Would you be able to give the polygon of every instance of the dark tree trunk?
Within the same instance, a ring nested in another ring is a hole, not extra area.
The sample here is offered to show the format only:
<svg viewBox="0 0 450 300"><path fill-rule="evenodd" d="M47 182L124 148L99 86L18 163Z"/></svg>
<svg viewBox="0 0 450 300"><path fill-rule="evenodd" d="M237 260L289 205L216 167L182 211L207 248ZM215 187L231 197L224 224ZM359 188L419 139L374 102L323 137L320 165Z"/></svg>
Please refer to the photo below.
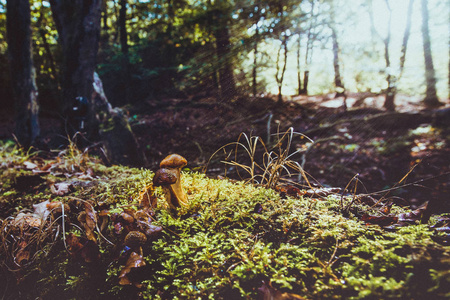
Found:
<svg viewBox="0 0 450 300"><path fill-rule="evenodd" d="M229 33L228 26L228 22L227 17L222 14L224 13L218 10L217 8L214 12L214 18L215 26L214 35L216 42L216 51L217 57L219 64L219 74L220 96L222 100L229 101L235 96L237 95L236 87L231 60L232 56L231 51L231 46Z"/></svg>
<svg viewBox="0 0 450 300"><path fill-rule="evenodd" d="M297 56L297 72L298 90L298 94L300 95L302 90L302 86L301 71L300 57L301 51L301 37L299 34L298 39Z"/></svg>
<svg viewBox="0 0 450 300"><path fill-rule="evenodd" d="M254 57L252 71L252 86L253 96L256 96L257 94L257 61L258 49L259 33L259 29L257 23L255 24L256 28L254 39Z"/></svg>
<svg viewBox="0 0 450 300"><path fill-rule="evenodd" d="M399 81L403 74L406 57L407 47L410 35L412 19L412 15L413 7L414 0L410 0L409 3L407 13L407 20L404 33L401 50L400 63L399 68L400 66L400 71L398 77Z"/></svg>
<svg viewBox="0 0 450 300"><path fill-rule="evenodd" d="M303 87L300 93L298 94L304 95L308 95L309 72L309 65L311 60L313 47L313 38L314 34L313 32L315 24L315 17L316 17L314 13L315 1L311 1L311 13L310 22L307 34L306 50L305 57L305 67L303 81Z"/></svg>
<svg viewBox="0 0 450 300"><path fill-rule="evenodd" d="M99 135L103 142L107 156L110 162L136 166L142 166L145 162L145 156L138 150L138 146L125 114L119 109L113 109L107 100L100 79L95 72L97 51L100 36L101 4L100 0L85 1L81 0L50 0L54 17L63 51L63 104L66 108L77 97L85 97L88 102L87 130L90 137Z"/></svg>
<svg viewBox="0 0 450 300"><path fill-rule="evenodd" d="M120 6L118 23L119 27L119 31L120 41L122 56L122 67L123 71L121 75L122 75L122 81L121 85L124 93L123 98L124 103L128 103L129 95L129 80L130 76L129 55L129 49L126 22L127 0L120 0Z"/></svg>
<svg viewBox="0 0 450 300"><path fill-rule="evenodd" d="M303 79L303 86L302 90L300 94L303 95L308 95L308 91L309 75L309 70L305 70L303 76L304 74Z"/></svg>
<svg viewBox="0 0 450 300"><path fill-rule="evenodd" d="M218 58L220 62L219 75L220 90L221 98L228 101L236 95L236 89L232 66L230 61L231 57L231 46L228 28L224 27L216 30L216 49Z"/></svg>
<svg viewBox="0 0 450 300"><path fill-rule="evenodd" d="M345 88L343 84L341 75L340 70L340 61L339 57L340 51L336 30L335 11L335 7L333 2L331 2L330 21L331 36L332 40L333 50L333 55L334 77L334 81L336 92L335 98L345 96Z"/></svg>
<svg viewBox="0 0 450 300"><path fill-rule="evenodd" d="M91 0L87 1L81 0L50 0L53 15L59 36L59 41L62 48L62 97L61 108L64 115L68 115L69 109L77 97L84 97L90 102L92 101L93 85L93 76L97 61L97 54L99 46L101 11L101 0ZM90 128L89 136L93 134L95 120L93 111L90 109L88 113L87 122L87 128ZM92 103L88 106L92 109ZM74 124L68 124L74 126Z"/></svg>
<svg viewBox="0 0 450 300"><path fill-rule="evenodd" d="M391 35L391 26L392 12L388 0L385 0L387 6L389 11L388 24L388 32L387 36L384 40L385 56L385 64L387 73L386 80L388 85L385 97L384 108L389 111L395 111L395 103L396 87L391 74L390 67L390 53L389 51Z"/></svg>
<svg viewBox="0 0 450 300"><path fill-rule="evenodd" d="M29 0L7 0L7 37L12 83L15 96L15 134L19 142L22 146L27 148L35 142L40 133L40 129L38 121L38 113L37 90L35 82L35 74L33 66L31 42L31 24L30 5Z"/></svg>
<svg viewBox="0 0 450 300"><path fill-rule="evenodd" d="M333 53L334 77L334 82L336 90L336 94L335 97L340 97L345 95L345 91L344 84L343 86L340 70L339 53L340 51L338 42L336 32L334 28L331 28L332 30Z"/></svg>
<svg viewBox="0 0 450 300"><path fill-rule="evenodd" d="M288 53L287 44L288 37L285 34L282 38L282 42L279 49L277 56L276 69L277 70L275 78L278 86L278 104L282 104L282 84L283 86L284 77L287 65L287 51ZM280 71L280 61L281 51L285 51L284 52L283 66Z"/></svg>
<svg viewBox="0 0 450 300"><path fill-rule="evenodd" d="M436 80L435 71L432 58L431 45L430 39L428 21L429 23L428 6L428 0L421 0L422 12L422 30L423 46L425 67L426 87L426 96L424 100L425 105L429 107L436 107L442 105L439 100L437 96L436 87Z"/></svg>

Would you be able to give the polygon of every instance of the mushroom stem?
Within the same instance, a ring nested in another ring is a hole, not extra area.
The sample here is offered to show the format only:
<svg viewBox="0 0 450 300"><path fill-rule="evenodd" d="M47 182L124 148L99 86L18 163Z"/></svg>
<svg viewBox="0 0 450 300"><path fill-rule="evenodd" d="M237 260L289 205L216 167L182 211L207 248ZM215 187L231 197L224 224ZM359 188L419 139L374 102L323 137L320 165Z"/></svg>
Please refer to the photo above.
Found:
<svg viewBox="0 0 450 300"><path fill-rule="evenodd" d="M187 196L181 185L181 175L179 170L177 170L177 181L169 187L171 187L171 190L176 197L178 203L183 205L186 206L188 205Z"/></svg>

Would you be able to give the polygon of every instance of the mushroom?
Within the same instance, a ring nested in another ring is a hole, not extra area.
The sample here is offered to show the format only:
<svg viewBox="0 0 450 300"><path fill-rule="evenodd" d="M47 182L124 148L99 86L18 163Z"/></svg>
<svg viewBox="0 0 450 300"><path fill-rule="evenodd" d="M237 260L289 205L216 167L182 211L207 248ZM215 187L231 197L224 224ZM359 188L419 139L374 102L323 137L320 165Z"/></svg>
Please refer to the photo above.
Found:
<svg viewBox="0 0 450 300"><path fill-rule="evenodd" d="M182 205L186 206L188 204L187 197L184 191L181 186L181 168L185 166L187 162L185 158L177 154L171 154L162 160L160 164L160 168L155 174L153 180L153 186L162 186L165 196L165 198L168 203L170 208L175 209Z"/></svg>

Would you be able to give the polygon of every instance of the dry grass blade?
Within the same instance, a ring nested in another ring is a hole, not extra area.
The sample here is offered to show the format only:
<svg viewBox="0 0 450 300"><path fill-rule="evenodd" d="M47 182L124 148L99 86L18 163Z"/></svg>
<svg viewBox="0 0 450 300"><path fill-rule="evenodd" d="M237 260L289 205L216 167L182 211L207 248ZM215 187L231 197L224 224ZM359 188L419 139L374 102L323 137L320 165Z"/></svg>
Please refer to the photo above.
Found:
<svg viewBox="0 0 450 300"><path fill-rule="evenodd" d="M291 152L293 141L296 136L300 136L311 142L313 141L302 134L295 132L291 126L286 132L274 134L277 139L270 151L263 140L257 136L249 136L245 133L241 133L236 142L229 143L221 147L211 155L208 164L214 156L223 151L226 155L225 159L220 162L236 167L236 172L240 179L255 184L259 184L269 188L274 188L282 181L292 184L299 184L290 179L286 180L297 175L299 179L303 178L311 189L311 185L306 173L303 169L300 163L294 160L294 156L301 153L306 150L300 149ZM245 163L238 160L247 160ZM227 150L232 147L229 153ZM230 157L235 158L230 161ZM242 152L245 154L242 158Z"/></svg>

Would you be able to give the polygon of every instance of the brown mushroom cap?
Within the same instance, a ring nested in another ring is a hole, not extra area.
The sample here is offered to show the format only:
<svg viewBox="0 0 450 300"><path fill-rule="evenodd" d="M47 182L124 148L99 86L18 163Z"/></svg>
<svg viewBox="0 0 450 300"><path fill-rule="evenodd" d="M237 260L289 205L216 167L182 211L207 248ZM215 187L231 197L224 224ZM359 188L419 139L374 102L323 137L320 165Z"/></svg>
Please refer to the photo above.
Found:
<svg viewBox="0 0 450 300"><path fill-rule="evenodd" d="M167 169L163 168L156 171L156 172L153 178L153 184L156 186L164 186L174 184L178 179L176 175L171 172Z"/></svg>
<svg viewBox="0 0 450 300"><path fill-rule="evenodd" d="M177 154L170 154L162 160L160 164L160 168L181 168L187 165L187 160L183 157Z"/></svg>
<svg viewBox="0 0 450 300"><path fill-rule="evenodd" d="M146 235L144 233L137 231L130 231L125 238L125 245L129 246L129 247L133 248L137 247L146 243L147 239Z"/></svg>

